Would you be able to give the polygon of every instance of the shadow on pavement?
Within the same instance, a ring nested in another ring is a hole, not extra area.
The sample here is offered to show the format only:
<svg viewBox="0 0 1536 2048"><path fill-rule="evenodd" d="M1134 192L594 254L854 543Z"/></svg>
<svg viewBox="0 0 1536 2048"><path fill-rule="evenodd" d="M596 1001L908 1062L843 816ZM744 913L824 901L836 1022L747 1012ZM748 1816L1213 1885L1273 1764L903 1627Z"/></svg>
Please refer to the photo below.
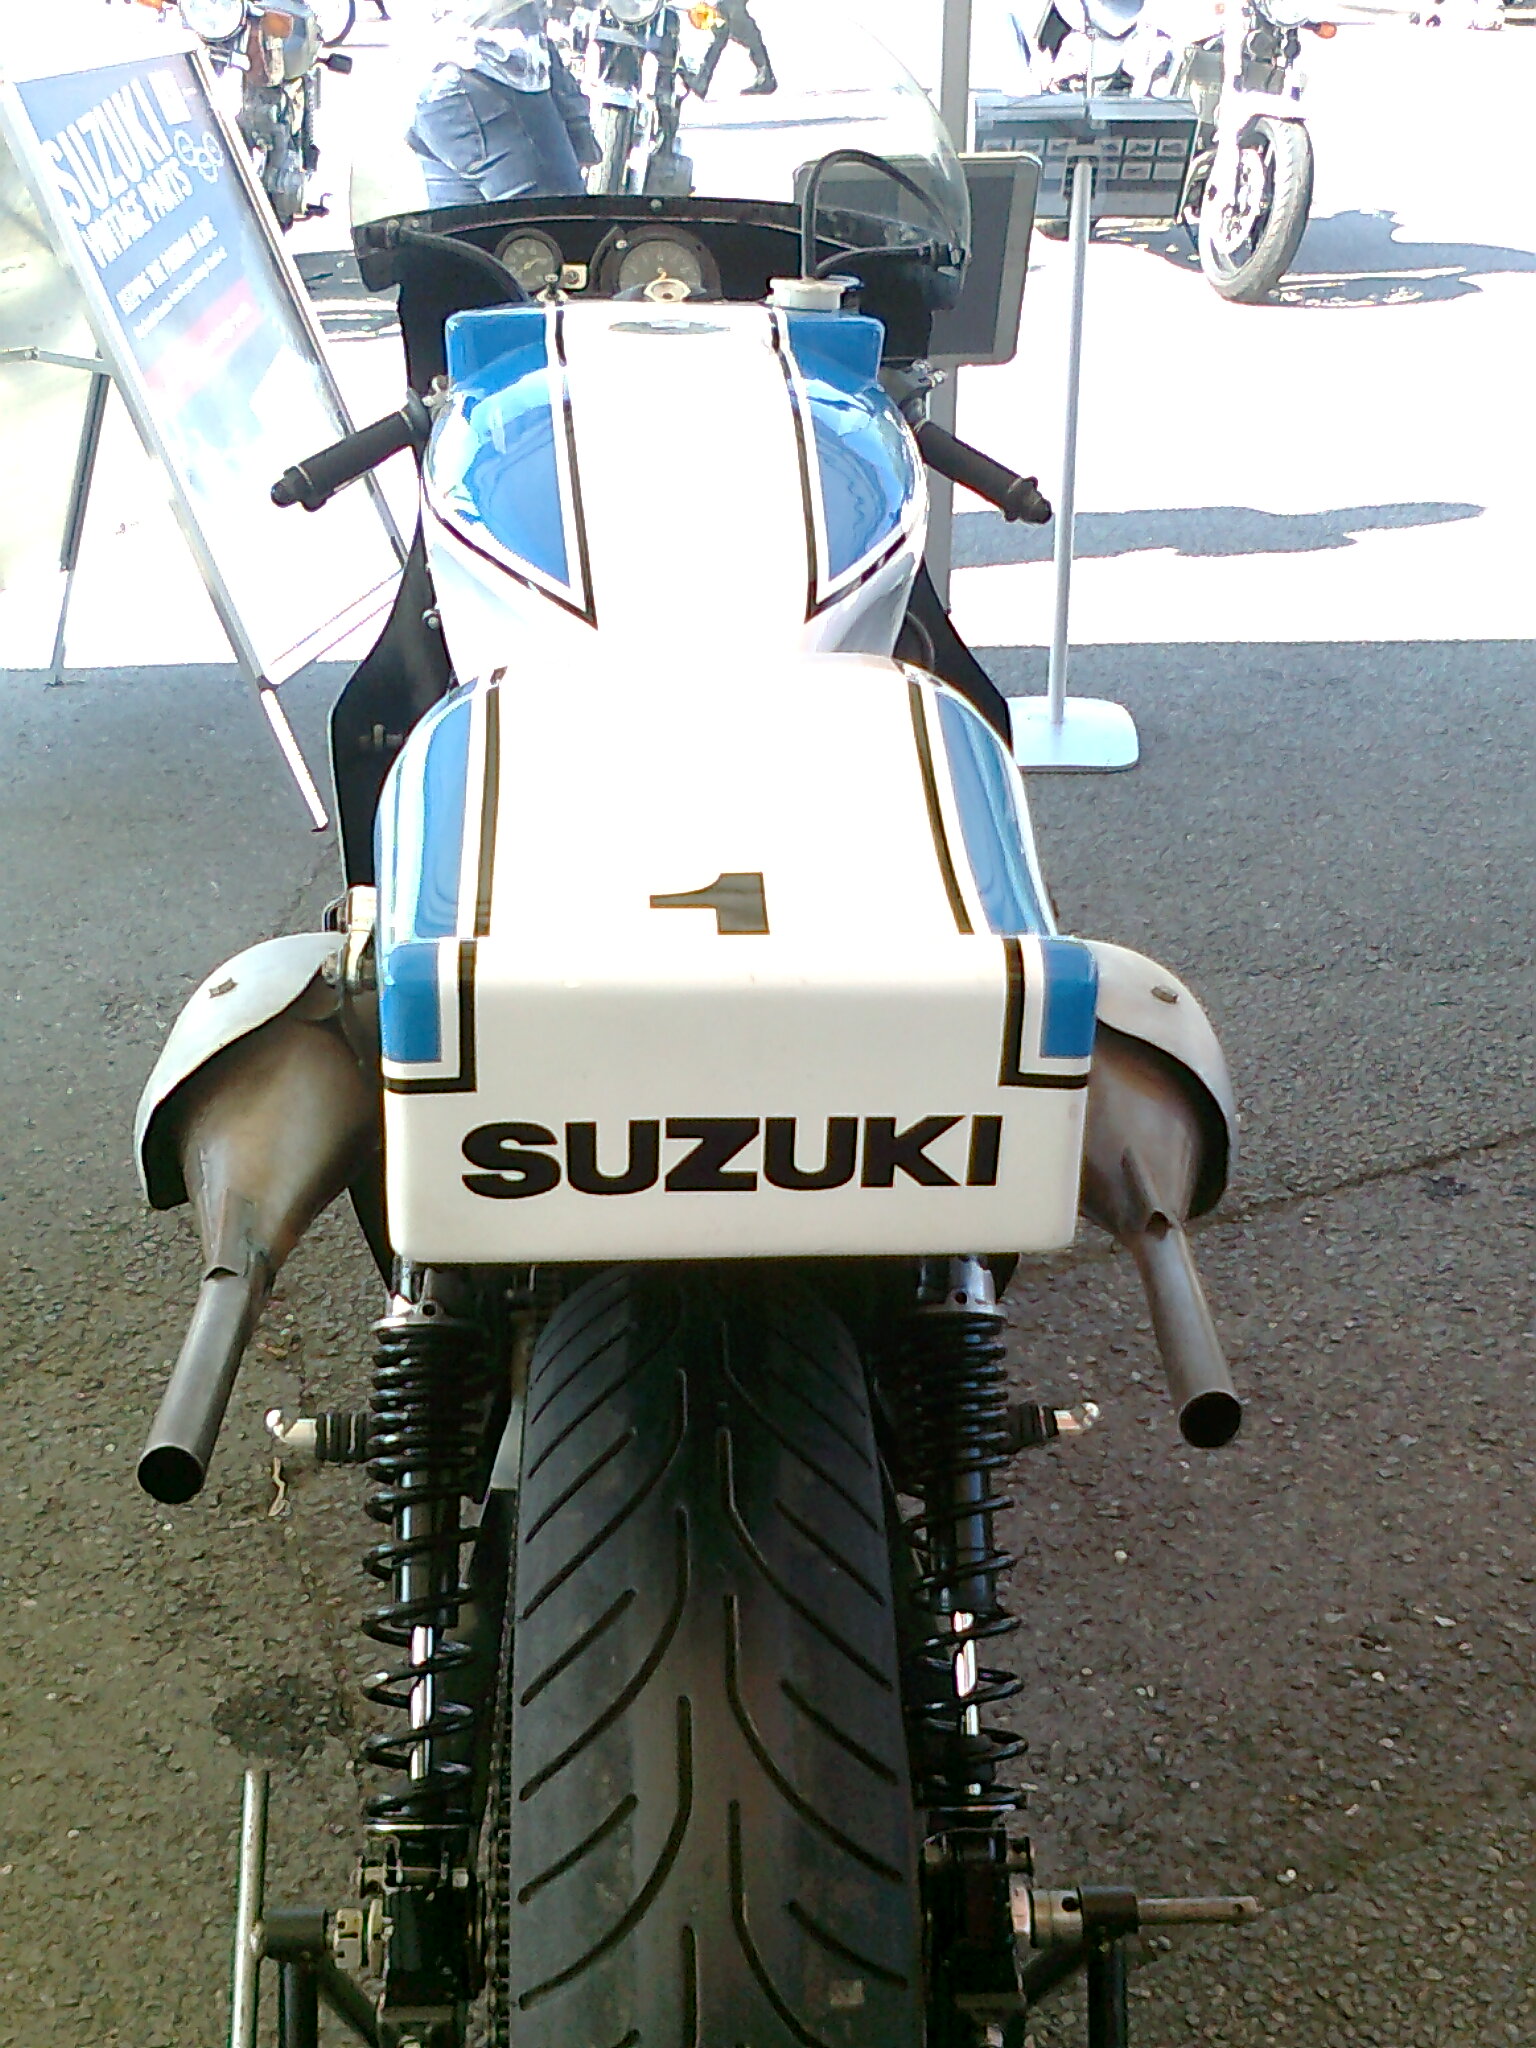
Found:
<svg viewBox="0 0 1536 2048"><path fill-rule="evenodd" d="M1457 298L1477 291L1476 277L1536 271L1536 252L1494 245L1398 241L1398 217L1392 212L1349 211L1310 221L1294 267L1270 303L1280 306L1307 308L1406 305ZM1107 238L1157 254L1181 268L1198 271L1198 256L1183 228L1110 229Z"/></svg>
<svg viewBox="0 0 1536 2048"><path fill-rule="evenodd" d="M1354 546L1360 533L1464 521L1481 516L1483 508L1472 504L1423 502L1340 508L1316 512L1278 514L1247 507L1225 506L1078 514L1075 523L1075 556L1109 558L1145 550L1171 550L1184 557L1215 557L1319 551ZM955 517L955 566L988 566L1050 560L1053 550L1052 529L1007 524L996 513L968 512Z"/></svg>

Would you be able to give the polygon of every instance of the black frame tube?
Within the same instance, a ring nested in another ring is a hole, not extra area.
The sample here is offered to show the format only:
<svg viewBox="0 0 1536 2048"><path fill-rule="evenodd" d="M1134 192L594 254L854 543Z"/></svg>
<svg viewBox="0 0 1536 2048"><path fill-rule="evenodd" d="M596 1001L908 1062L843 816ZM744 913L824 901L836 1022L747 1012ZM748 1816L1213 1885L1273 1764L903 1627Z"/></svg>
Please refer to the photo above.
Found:
<svg viewBox="0 0 1536 2048"><path fill-rule="evenodd" d="M279 1963L278 2001L278 2028L279 2048L319 2048L319 1997L315 1971L305 1959L285 1959Z"/></svg>
<svg viewBox="0 0 1536 2048"><path fill-rule="evenodd" d="M1090 1943L1086 1957L1088 2048L1128 2048L1128 1971L1124 1940L1115 1939Z"/></svg>
<svg viewBox="0 0 1536 2048"><path fill-rule="evenodd" d="M354 1980L327 1958L318 1959L314 1966L314 1974L319 1994L329 2009L370 2048L378 2048L379 2036L374 2006Z"/></svg>
<svg viewBox="0 0 1536 2048"><path fill-rule="evenodd" d="M302 2013L307 2026L308 2002L317 1997L370 2048L379 2048L379 2033L374 2005L359 1985L335 1964L329 1949L326 1913L318 1908L276 1908L267 1913L263 1924L264 1954L280 1965L279 2024L282 2048L290 2048L289 2036L281 2028L301 2021L287 2019L288 2012ZM287 1975L290 1969L303 1972L308 1982Z"/></svg>

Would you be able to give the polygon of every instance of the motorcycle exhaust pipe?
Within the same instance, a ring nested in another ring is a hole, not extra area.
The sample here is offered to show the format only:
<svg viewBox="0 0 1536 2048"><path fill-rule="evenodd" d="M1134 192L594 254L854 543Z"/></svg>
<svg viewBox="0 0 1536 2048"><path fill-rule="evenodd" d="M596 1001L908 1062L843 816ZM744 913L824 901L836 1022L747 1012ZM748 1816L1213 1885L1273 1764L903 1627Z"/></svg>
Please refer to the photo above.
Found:
<svg viewBox="0 0 1536 2048"><path fill-rule="evenodd" d="M1179 1224L1160 1212L1152 1214L1145 1230L1125 1240L1138 1266L1179 1427L1186 1442L1201 1449L1216 1449L1234 1439L1241 1425L1242 1410L1185 1233Z"/></svg>
<svg viewBox="0 0 1536 2048"><path fill-rule="evenodd" d="M313 1219L353 1180L377 1140L377 1101L354 1054L336 1027L282 1015L224 1050L188 1081L168 1109L178 1119L173 1134L204 1247L204 1275L188 1330L139 1462L137 1480L151 1497L165 1504L183 1504L201 1490L242 1358L282 1264Z"/></svg>
<svg viewBox="0 0 1536 2048"><path fill-rule="evenodd" d="M1136 1260L1182 1436L1193 1446L1208 1449L1227 1444L1240 1429L1242 1410L1182 1225L1201 1193L1210 1140L1201 1104L1175 1063L1147 1045L1100 1024L1089 1087L1082 1190L1083 1212L1119 1239Z"/></svg>
<svg viewBox="0 0 1536 2048"><path fill-rule="evenodd" d="M167 1505L186 1503L201 1490L239 1366L276 1276L241 1231L238 1202L226 1212L235 1227L225 1233L231 1252L217 1258L205 1271L189 1326L137 1468L138 1483L154 1500Z"/></svg>

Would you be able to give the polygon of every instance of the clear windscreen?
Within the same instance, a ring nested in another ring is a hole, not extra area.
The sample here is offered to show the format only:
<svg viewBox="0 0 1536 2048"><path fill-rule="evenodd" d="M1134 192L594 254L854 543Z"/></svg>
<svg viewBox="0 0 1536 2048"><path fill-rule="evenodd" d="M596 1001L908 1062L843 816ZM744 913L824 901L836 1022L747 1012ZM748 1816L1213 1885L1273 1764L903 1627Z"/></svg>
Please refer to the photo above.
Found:
<svg viewBox="0 0 1536 2048"><path fill-rule="evenodd" d="M811 168L832 151L856 150L895 165L905 183L854 165L829 170L821 189L828 207L858 212L880 246L937 240L964 251L970 240L965 179L933 104L895 56L837 0L717 0L715 5L662 6L641 23L633 21L649 0L617 0L623 20L607 9L571 5L503 7L504 18L537 25L582 93L598 145L623 111L625 85L615 86L603 30L641 36L656 51L638 65L640 151L629 160L643 171L645 127L670 96L676 109L673 151L683 173L649 189L692 198L799 203ZM430 179L420 150L422 94L458 90L454 67L474 73L471 91L496 72L496 0L477 0L477 23L421 22L394 52L394 76L354 168L353 224L428 209ZM602 191L613 173L599 164L586 170L580 190ZM545 183L524 196L545 197L562 188ZM485 200L519 196L487 189Z"/></svg>

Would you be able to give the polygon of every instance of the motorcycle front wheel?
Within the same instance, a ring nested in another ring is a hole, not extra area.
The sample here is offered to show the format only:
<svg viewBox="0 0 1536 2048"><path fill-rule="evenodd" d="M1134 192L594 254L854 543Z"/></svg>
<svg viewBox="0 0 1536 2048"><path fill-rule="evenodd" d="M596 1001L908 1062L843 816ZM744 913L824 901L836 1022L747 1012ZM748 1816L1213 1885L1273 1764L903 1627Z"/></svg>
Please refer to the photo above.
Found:
<svg viewBox="0 0 1536 2048"><path fill-rule="evenodd" d="M917 1861L882 1486L861 1359L841 1323L807 1292L758 1270L613 1270L588 1282L553 1316L532 1357L527 1394L499 1784L491 1789L502 1843L488 1923L507 1932L492 1965L492 2009L506 2011L516 2048L618 2048L622 2043L687 2042L702 2048L917 2048L923 2036Z"/></svg>
<svg viewBox="0 0 1536 2048"><path fill-rule="evenodd" d="M338 47L351 33L356 23L356 0L311 0L311 8L319 28L322 43L329 48Z"/></svg>
<svg viewBox="0 0 1536 2048"><path fill-rule="evenodd" d="M632 106L610 105L603 109L598 125L601 158L592 179L590 189L599 193L624 193L627 189L629 159L634 147L637 131L636 111Z"/></svg>
<svg viewBox="0 0 1536 2048"><path fill-rule="evenodd" d="M1300 121L1259 116L1248 122L1241 137L1235 191L1230 204L1220 202L1208 182L1198 222L1198 252L1203 275L1221 297L1240 303L1258 303L1268 298L1294 262L1306 226L1312 198L1314 157L1308 130Z"/></svg>

